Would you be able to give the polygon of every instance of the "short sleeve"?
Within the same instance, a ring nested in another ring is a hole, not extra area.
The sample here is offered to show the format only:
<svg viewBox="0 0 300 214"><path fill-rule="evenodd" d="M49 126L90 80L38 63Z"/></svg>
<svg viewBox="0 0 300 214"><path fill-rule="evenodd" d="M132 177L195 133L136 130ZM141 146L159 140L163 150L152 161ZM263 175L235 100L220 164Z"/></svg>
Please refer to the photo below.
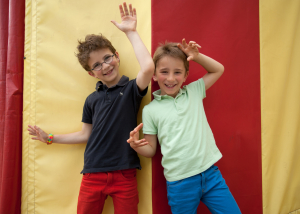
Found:
<svg viewBox="0 0 300 214"><path fill-rule="evenodd" d="M133 85L134 89L134 93L137 97L141 97L142 98L147 94L148 90L148 85L147 88L145 88L141 93L140 90L137 84L136 83L136 79L134 79L133 82L134 82Z"/></svg>
<svg viewBox="0 0 300 214"><path fill-rule="evenodd" d="M147 108L147 107L148 106L144 107L142 114L143 128L143 133L146 134L157 135L158 131L157 132L157 127L154 122L150 113Z"/></svg>
<svg viewBox="0 0 300 214"><path fill-rule="evenodd" d="M87 97L87 98L84 105L83 110L82 118L82 122L92 124L92 110L90 106L88 101L89 99L89 97Z"/></svg>
<svg viewBox="0 0 300 214"><path fill-rule="evenodd" d="M188 85L187 84L187 89L190 90L196 91L200 96L202 100L203 99L207 96L206 95L205 84L203 78L199 79L198 80L193 82Z"/></svg>
<svg viewBox="0 0 300 214"><path fill-rule="evenodd" d="M141 101L146 94L147 94L148 88L149 87L145 88L141 93L136 83L136 79L135 79L133 80L132 81L132 89L134 96L134 101L136 109L136 112L138 112L140 107Z"/></svg>

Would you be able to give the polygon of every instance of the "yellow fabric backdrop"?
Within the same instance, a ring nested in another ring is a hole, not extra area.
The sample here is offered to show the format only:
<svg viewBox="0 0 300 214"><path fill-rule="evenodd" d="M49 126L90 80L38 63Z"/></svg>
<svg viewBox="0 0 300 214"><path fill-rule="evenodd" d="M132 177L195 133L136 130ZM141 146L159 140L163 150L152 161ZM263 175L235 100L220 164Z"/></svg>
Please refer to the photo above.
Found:
<svg viewBox="0 0 300 214"><path fill-rule="evenodd" d="M124 33L119 30L109 21L113 19L119 22L120 18L118 6L124 1L113 0L109 1L89 0L82 0L78 1L68 0L52 1L26 0L26 8L25 57L24 92L23 151L22 196L22 213L59 214L76 213L78 193L82 176L80 172L83 167L83 157L85 144L75 145L64 145L54 144L50 146L36 141L31 140L26 129L28 124L37 125L46 131L54 134L69 133L80 130L82 125L81 120L83 105L86 97L94 90L97 80L89 76L86 71L82 69L75 56L77 39L84 39L86 34L96 34L103 33L113 44L119 53L121 61L120 73L127 75L131 79L135 78L139 70L139 66L131 46ZM144 214L152 213L151 178L151 159L141 158L142 171L138 172L139 193L140 199L139 212ZM138 30L149 51L151 49L151 0L140 1L136 0L131 0L132 5L137 8L138 22ZM113 213L112 199L107 200L103 213ZM147 97L143 99L142 106L150 102L150 87ZM141 122L141 113L138 118Z"/></svg>
<svg viewBox="0 0 300 214"><path fill-rule="evenodd" d="M296 213L300 212L300 142L300 36L300 1L266 0L260 0L260 32L261 76L261 96L262 128L262 164L263 186L263 214L286 214L291 212Z"/></svg>

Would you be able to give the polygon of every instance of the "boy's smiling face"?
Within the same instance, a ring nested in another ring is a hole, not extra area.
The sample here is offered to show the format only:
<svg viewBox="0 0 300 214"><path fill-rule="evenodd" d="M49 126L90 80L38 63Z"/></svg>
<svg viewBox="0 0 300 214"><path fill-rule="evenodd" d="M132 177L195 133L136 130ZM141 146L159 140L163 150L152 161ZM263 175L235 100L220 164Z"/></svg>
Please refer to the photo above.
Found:
<svg viewBox="0 0 300 214"><path fill-rule="evenodd" d="M188 75L188 71L185 70L184 63L181 59L176 58L168 56L164 56L157 62L156 67L155 73L153 77L154 81L158 82L158 84L161 90L161 95L167 95L171 96L175 98L179 91L183 83L186 79Z"/></svg>
<svg viewBox="0 0 300 214"><path fill-rule="evenodd" d="M113 53L107 48L103 49L101 49L91 52L89 56L88 64L91 69L95 68L95 67L101 63L102 63L102 69L98 71L94 70L90 71L89 72L90 75L96 78L98 78L108 87L110 87L117 84L121 78L119 72L119 56L117 52L115 54L112 58L112 61L109 63L103 63L106 59L113 55L115 53Z"/></svg>

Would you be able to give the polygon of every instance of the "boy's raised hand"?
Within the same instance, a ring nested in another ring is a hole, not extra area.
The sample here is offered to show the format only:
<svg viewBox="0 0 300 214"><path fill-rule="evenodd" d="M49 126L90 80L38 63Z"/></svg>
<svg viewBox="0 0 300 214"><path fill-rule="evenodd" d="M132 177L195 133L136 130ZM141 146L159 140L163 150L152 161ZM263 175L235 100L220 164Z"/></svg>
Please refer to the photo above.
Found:
<svg viewBox="0 0 300 214"><path fill-rule="evenodd" d="M184 40L183 38L182 43L181 45L179 42L177 46L188 56L187 61L196 60L194 59L198 56L199 52L198 48L201 48L201 46L196 43L197 42L191 41L187 44L185 38Z"/></svg>
<svg viewBox="0 0 300 214"><path fill-rule="evenodd" d="M130 132L130 137L127 141L133 149L144 146L148 144L148 142L144 139L139 140L139 130L143 127L143 123L140 123L134 130Z"/></svg>
<svg viewBox="0 0 300 214"><path fill-rule="evenodd" d="M35 126L28 125L28 129L27 129L29 132L29 134L35 136L31 138L34 140L38 140L42 142L47 143L48 138L48 134L41 129L39 127Z"/></svg>
<svg viewBox="0 0 300 214"><path fill-rule="evenodd" d="M136 31L137 20L136 15L136 9L131 7L133 6L130 3L129 6L129 12L128 10L126 2L124 2L122 7L121 3L119 6L119 8L122 21L121 23L117 23L116 21L112 20L111 22L119 29L125 33L129 32L130 31ZM123 8L124 6L124 10Z"/></svg>

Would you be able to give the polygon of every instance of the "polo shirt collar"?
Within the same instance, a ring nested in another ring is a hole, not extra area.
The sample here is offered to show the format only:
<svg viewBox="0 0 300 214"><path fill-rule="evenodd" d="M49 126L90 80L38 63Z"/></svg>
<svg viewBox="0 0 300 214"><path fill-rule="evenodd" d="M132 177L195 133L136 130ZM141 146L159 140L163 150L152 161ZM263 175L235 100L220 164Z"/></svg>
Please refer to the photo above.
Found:
<svg viewBox="0 0 300 214"><path fill-rule="evenodd" d="M171 98L174 98L168 95L161 95L161 91L160 89L152 93L154 97L155 100L159 100ZM186 85L185 87L184 85L182 90L181 87L177 95L175 96L178 97L183 94L186 93Z"/></svg>
<svg viewBox="0 0 300 214"><path fill-rule="evenodd" d="M117 86L123 86L129 82L129 77L123 75L117 84L111 87L112 88L116 87ZM105 85L101 82L103 81L98 81L96 85L96 89L97 91L102 87Z"/></svg>

